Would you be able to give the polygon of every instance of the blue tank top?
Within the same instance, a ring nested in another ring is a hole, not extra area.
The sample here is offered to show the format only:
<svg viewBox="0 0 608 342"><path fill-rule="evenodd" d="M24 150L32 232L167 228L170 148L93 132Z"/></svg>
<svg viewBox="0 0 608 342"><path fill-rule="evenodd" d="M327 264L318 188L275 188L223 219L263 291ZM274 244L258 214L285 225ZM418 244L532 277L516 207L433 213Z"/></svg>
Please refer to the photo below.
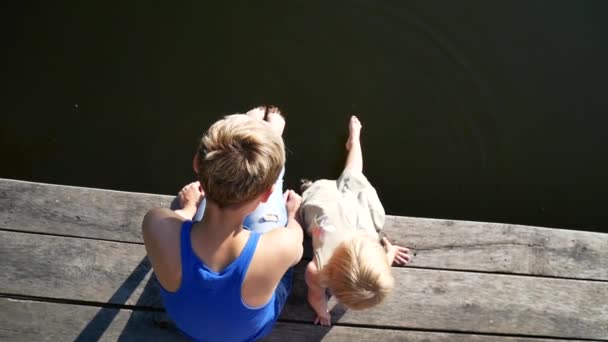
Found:
<svg viewBox="0 0 608 342"><path fill-rule="evenodd" d="M193 251L190 238L193 221L185 221L181 229L181 251L182 277L180 287L176 292L170 292L161 287L161 293L166 311L182 332L192 339L198 341L251 341L261 338L270 332L280 313L282 305L275 305L277 294L276 290L266 305L259 307L249 307L241 299L241 287L261 234L252 231L245 246L239 256L231 263L219 272L215 272L204 264Z"/></svg>

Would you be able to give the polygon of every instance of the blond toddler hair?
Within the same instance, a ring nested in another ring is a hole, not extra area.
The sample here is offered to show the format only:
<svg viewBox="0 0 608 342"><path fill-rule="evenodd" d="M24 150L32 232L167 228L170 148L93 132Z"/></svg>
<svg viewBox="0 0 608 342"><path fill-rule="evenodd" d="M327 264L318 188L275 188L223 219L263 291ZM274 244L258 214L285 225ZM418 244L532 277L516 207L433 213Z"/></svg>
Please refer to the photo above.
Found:
<svg viewBox="0 0 608 342"><path fill-rule="evenodd" d="M253 199L272 187L278 177L285 162L285 150L283 140L266 122L252 118L243 114L236 114L227 116L213 124L202 137L195 158L195 166L197 167L199 180L208 200L214 202L221 208L244 203Z"/></svg>
<svg viewBox="0 0 608 342"><path fill-rule="evenodd" d="M326 265L321 270L321 282L330 289L337 300L351 309L360 310L372 307L382 302L394 287L394 281L384 248L373 238L364 234L358 234L353 237L342 242L336 249Z"/></svg>

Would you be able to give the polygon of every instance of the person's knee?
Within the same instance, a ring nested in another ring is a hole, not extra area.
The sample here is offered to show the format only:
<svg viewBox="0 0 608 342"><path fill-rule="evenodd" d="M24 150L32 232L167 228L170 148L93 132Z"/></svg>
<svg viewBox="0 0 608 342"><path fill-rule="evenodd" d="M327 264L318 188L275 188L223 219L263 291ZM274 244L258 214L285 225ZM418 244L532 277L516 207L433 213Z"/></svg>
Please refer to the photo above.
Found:
<svg viewBox="0 0 608 342"><path fill-rule="evenodd" d="M279 212L273 212L267 210L263 212L255 212L249 215L245 220L244 225L253 231L260 233L264 233L276 228L285 226L287 222L286 221L286 217Z"/></svg>

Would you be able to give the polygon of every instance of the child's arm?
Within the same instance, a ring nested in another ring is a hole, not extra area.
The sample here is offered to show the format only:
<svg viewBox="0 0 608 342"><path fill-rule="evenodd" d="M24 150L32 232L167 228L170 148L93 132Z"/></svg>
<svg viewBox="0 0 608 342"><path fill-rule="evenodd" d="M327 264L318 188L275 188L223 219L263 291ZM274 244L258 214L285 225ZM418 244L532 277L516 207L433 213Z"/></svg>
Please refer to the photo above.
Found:
<svg viewBox="0 0 608 342"><path fill-rule="evenodd" d="M308 289L307 299L309 304L316 313L314 324L318 324L326 326L331 325L331 316L328 310L325 289L318 283L319 273L314 259L308 263L305 274L305 279Z"/></svg>
<svg viewBox="0 0 608 342"><path fill-rule="evenodd" d="M303 230L296 218L297 213L301 205L302 199L294 190L287 190L284 194L286 205L288 220L286 227L286 231L289 232L290 236L294 242L293 244L288 244L288 246L296 246L294 247L289 248L294 257L291 266L292 266L299 262L302 257L303 251Z"/></svg>
<svg viewBox="0 0 608 342"><path fill-rule="evenodd" d="M179 287L181 280L181 261L179 252L180 240L180 229L184 219L173 211L167 208L156 208L150 210L145 216L142 223L142 231L147 255L152 265L155 274L158 280L164 288L170 291L176 291Z"/></svg>
<svg viewBox="0 0 608 342"><path fill-rule="evenodd" d="M389 265L402 266L407 264L411 259L408 248L391 244L387 238L383 236L382 241L387 254L387 260Z"/></svg>
<svg viewBox="0 0 608 342"><path fill-rule="evenodd" d="M192 220L195 215L198 208L203 198L204 194L202 190L199 181L193 182L183 187L181 191L178 193L178 197L181 208L173 211L182 217L187 220Z"/></svg>
<svg viewBox="0 0 608 342"><path fill-rule="evenodd" d="M273 252L272 262L274 266L282 272L281 275L285 272L286 268L293 266L299 262L302 257L303 251L303 229L295 218L297 212L301 203L301 197L292 190L287 190L284 194L287 212L287 223L285 227L280 229L274 229L262 235L262 237L271 248Z"/></svg>

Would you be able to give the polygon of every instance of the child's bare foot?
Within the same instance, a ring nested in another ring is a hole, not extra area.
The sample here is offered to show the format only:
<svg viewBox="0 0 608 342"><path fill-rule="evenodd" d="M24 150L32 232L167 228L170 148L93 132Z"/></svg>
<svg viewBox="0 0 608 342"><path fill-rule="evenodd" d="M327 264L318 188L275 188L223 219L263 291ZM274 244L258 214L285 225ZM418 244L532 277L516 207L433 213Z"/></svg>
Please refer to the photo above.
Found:
<svg viewBox="0 0 608 342"><path fill-rule="evenodd" d="M360 143L360 132L362 127L361 123L357 117L353 115L350 119L348 127L349 129L349 136L346 143L346 148L349 152L354 143Z"/></svg>
<svg viewBox="0 0 608 342"><path fill-rule="evenodd" d="M267 110L265 106L259 106L248 111L246 114L247 115L255 119L259 120L263 120L265 116Z"/></svg>
<svg viewBox="0 0 608 342"><path fill-rule="evenodd" d="M280 135L283 133L286 122L279 109L278 108L273 106L269 108L265 119L270 125L272 129Z"/></svg>

